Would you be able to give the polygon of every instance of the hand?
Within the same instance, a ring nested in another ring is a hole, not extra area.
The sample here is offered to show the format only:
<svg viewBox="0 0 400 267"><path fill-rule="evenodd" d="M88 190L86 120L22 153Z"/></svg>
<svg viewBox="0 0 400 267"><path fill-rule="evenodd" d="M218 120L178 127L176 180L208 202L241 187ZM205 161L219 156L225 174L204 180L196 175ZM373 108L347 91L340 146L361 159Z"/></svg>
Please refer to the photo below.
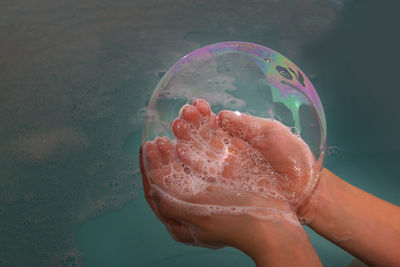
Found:
<svg viewBox="0 0 400 267"><path fill-rule="evenodd" d="M205 190L217 184L231 191L257 191L263 193L262 197L270 199L269 203L281 201L280 209L287 210L288 205L282 206L282 203L294 205L298 204L309 187L312 173L312 155L306 144L286 127L277 121L263 119L230 111L222 111L217 118L212 112L207 102L200 100L196 100L193 105L185 105L180 112L180 117L172 123L172 129L177 140L176 144L171 142L167 137L156 138L154 142L148 142L144 144L147 166L147 171L142 160L141 167L143 177L147 177L148 190L144 192L150 192L150 184L159 191L165 190L182 200L183 196L189 202L196 203L207 195L210 204L219 205L215 203L220 193ZM184 232L182 242L191 242L193 238L192 234L187 232L186 227L179 221L171 219L175 216L164 216L168 210L161 211L155 207L154 201L150 201L149 193L145 193L153 209L162 221L167 222L168 228L175 228L175 232ZM249 193L245 193L249 200L248 206L257 207L264 207L268 201L260 201L259 197ZM234 204L235 198L231 195L228 199ZM215 201L212 200L211 195L215 196ZM258 202L251 199L258 198Z"/></svg>
<svg viewBox="0 0 400 267"><path fill-rule="evenodd" d="M157 216L165 225L173 238L177 241L188 244L216 248L227 246L237 247L248 254L254 254L254 251L263 251L265 243L273 238L274 229L295 228L304 231L286 201L268 197L258 193L228 191L216 186L207 188L205 192L179 199L164 193L159 185L154 184L148 176L144 167L142 148L140 154L140 166L142 173L144 191L146 199Z"/></svg>
<svg viewBox="0 0 400 267"><path fill-rule="evenodd" d="M288 127L275 120L265 119L230 111L223 111L219 113L218 117L223 129L247 142L254 148L261 153L266 162L269 164L274 171L273 175L275 179L277 189L280 195L290 203L292 207L296 208L305 203L316 184L318 180L316 175L319 167L311 151L306 143L299 137L293 134Z"/></svg>
<svg viewBox="0 0 400 267"><path fill-rule="evenodd" d="M308 237L286 201L266 197L257 193L243 192L222 191L217 187L212 187L202 193L180 200L163 193L158 185L153 184L147 175L143 163L142 148L140 154L140 166L142 174L145 197L155 213L164 224L174 239L187 244L217 248L228 246L236 247L251 257L259 267L270 266L322 266L308 239ZM216 206L221 210L215 210Z"/></svg>
<svg viewBox="0 0 400 267"><path fill-rule="evenodd" d="M213 114L207 102L203 100L197 100L191 105L185 105L182 109L179 116L172 124L172 130L176 138L176 143L172 143L167 137L156 138L154 142L147 142L145 146L147 167L150 176L156 184L168 187L167 191L176 193L180 195L192 195L203 191L208 187L215 184L220 185L229 190L259 192L265 195L286 200L295 209L305 202L317 182L314 169L316 163L312 153L306 143L299 137L293 134L288 127L275 120L270 120L230 111L223 111L217 116Z"/></svg>

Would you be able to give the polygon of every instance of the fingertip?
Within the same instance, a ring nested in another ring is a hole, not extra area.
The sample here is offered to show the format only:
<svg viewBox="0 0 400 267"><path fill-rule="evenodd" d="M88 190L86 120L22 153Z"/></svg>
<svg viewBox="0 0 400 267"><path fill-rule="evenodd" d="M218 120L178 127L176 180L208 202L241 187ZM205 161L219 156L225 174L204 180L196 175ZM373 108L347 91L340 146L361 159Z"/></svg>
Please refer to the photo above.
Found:
<svg viewBox="0 0 400 267"><path fill-rule="evenodd" d="M196 99L193 103L193 104L198 110L201 114L202 115L206 117L210 116L211 110L210 106L208 102L202 99Z"/></svg>
<svg viewBox="0 0 400 267"><path fill-rule="evenodd" d="M243 124L241 120L241 114L242 113L225 110L221 111L220 111L218 115L218 119L224 129L235 135L239 135L242 133L243 129Z"/></svg>
<svg viewBox="0 0 400 267"><path fill-rule="evenodd" d="M187 123L182 119L178 118L173 121L171 126L172 128L173 133L175 137L181 140L190 140L190 134L189 129Z"/></svg>
<svg viewBox="0 0 400 267"><path fill-rule="evenodd" d="M220 122L223 128L239 138L251 139L273 128L275 124L263 118L256 117L238 112L239 111L230 111L224 110L219 113L218 116Z"/></svg>
<svg viewBox="0 0 400 267"><path fill-rule="evenodd" d="M181 117L186 121L192 124L197 128L200 126L200 115L201 117L199 110L195 107L191 105L187 104L183 106L180 112Z"/></svg>
<svg viewBox="0 0 400 267"><path fill-rule="evenodd" d="M237 118L240 114L238 111L238 113L231 111L227 110L223 110L218 113L218 118L222 125L227 124L237 119Z"/></svg>

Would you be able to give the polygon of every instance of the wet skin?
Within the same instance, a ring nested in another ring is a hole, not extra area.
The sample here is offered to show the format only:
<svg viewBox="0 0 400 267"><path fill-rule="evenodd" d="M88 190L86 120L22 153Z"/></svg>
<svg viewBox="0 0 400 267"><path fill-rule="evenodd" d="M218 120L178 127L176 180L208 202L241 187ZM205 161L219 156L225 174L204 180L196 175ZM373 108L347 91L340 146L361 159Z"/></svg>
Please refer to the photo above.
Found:
<svg viewBox="0 0 400 267"><path fill-rule="evenodd" d="M144 147L148 169L156 184L167 186L170 185L169 192L175 188L184 189L189 193L194 193L188 174L195 174L195 179L203 179L210 185L216 184L228 188L246 191L255 191L286 200L295 209L305 200L315 184L313 173L314 158L306 143L300 138L292 133L289 128L275 120L269 120L229 111L223 111L219 113L218 117L213 113L206 101L198 99L191 105L185 105L181 110L179 118L175 119L172 124L172 130L177 142L172 141L165 137L158 137L152 142L145 143Z"/></svg>
<svg viewBox="0 0 400 267"><path fill-rule="evenodd" d="M298 199L303 196L302 192L308 189L312 164L310 163L311 153L305 143L277 121L266 120L229 111L223 111L217 116L213 114L207 102L198 99L191 105L184 105L179 116L172 124L172 130L177 141L173 142L165 137L156 138L153 142L146 142L141 150L141 166L145 195L151 207L175 239L181 242L212 247L233 246L247 253L259 266L290 265L301 262L309 266L321 266L320 262L296 216L295 209L299 203ZM251 214L245 213L240 215L228 214L201 215L187 208L157 192L157 188L166 189L170 192L185 186L181 179L177 183L171 173L187 178L188 167L191 172L202 174L209 160L219 162L220 169L208 169L209 186L201 193L180 195L187 203L202 204L211 203L222 206L261 207ZM215 181L223 180L229 183L241 179L252 179L252 176L258 176L257 186L258 192L242 192L237 194L238 187L230 191L215 185ZM273 189L278 191L280 198L267 195L272 186L267 178L277 180ZM144 166L144 159L147 164L147 170ZM274 154L266 150L275 150ZM266 248L271 253L265 254ZM287 177L293 177L291 182ZM246 168L246 172L240 171Z"/></svg>
<svg viewBox="0 0 400 267"><path fill-rule="evenodd" d="M140 152L140 160L145 196L151 207L176 240L185 243L213 247L231 246L240 249L251 257L258 266L321 266L320 262L297 218L302 218L302 222L307 222L311 228L369 265L380 266L400 266L400 208L363 191L347 183L324 168L318 183L314 183L312 154L302 140L294 135L280 123L230 111L223 111L217 116L211 112L208 103L202 100L197 100L191 105L184 105L179 116L172 124L172 130L177 140L173 142L165 137L157 138L152 142L146 142ZM185 188L184 179L173 180L172 172L183 178L187 177L188 173L199 174L210 164L208 160L219 163L220 168L213 171L209 168L206 175L201 173L208 186L201 192L191 192L190 185L186 191L179 190L174 192L174 188ZM261 207L252 213L232 214L223 213L208 215L195 210L201 205L211 203L222 206ZM232 187L228 190L230 181L237 186L237 180L250 179L254 176L258 178L257 191ZM161 193L165 189L191 205L187 206ZM224 186L212 184L216 181L228 181ZM267 194L271 191L277 191L278 195ZM259 162L266 164L260 167ZM267 173L263 180L263 172ZM277 181L273 185L270 180Z"/></svg>

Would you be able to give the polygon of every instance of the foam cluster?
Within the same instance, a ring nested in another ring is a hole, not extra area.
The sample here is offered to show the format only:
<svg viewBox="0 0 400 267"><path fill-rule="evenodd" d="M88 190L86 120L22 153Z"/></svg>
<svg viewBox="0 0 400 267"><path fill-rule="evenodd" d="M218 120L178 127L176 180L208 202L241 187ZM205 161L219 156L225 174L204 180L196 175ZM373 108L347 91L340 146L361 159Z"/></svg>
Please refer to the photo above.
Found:
<svg viewBox="0 0 400 267"><path fill-rule="evenodd" d="M295 208L308 193L308 188L313 188L311 176L309 185L298 190L294 190L299 182L295 178L305 174L301 167L296 167L296 162L292 162L295 167L295 177L289 177L285 174L276 171L260 152L248 140L244 140L242 133L243 129L239 129L236 136L227 131L218 122L218 127L211 127L208 118L202 117L198 126L188 123L188 130L190 137L186 139L178 139L172 143L176 154L173 160L163 163L159 170L161 182L160 186L163 190L179 198L183 198L205 192L211 187L218 188L229 191L255 192L268 197L283 199L287 201ZM271 120L276 124L277 129L286 131L293 138L299 139L306 146L306 144L297 133L293 133L290 128L275 120ZM209 212L227 212L234 213L238 211L232 209L226 210L210 207ZM291 162L296 159L287 159ZM259 137L255 137L255 143ZM312 158L309 163L312 164Z"/></svg>

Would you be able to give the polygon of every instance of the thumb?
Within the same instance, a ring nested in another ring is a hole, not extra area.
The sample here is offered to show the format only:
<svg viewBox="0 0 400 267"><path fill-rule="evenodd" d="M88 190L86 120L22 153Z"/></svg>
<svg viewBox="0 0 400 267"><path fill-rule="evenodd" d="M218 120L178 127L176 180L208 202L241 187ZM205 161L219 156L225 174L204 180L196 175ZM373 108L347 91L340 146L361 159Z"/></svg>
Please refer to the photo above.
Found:
<svg viewBox="0 0 400 267"><path fill-rule="evenodd" d="M275 121L257 117L245 114L238 112L223 110L218 115L219 120L223 128L228 131L232 134L238 137L249 140L270 130L278 126Z"/></svg>

